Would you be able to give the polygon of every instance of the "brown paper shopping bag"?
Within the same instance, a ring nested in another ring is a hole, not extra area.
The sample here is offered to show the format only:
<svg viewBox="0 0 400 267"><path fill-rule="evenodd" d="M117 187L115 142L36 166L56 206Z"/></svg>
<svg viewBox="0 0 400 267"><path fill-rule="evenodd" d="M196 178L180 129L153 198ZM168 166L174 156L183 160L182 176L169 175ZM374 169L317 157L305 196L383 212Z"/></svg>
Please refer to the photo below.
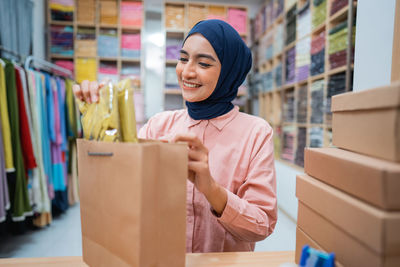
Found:
<svg viewBox="0 0 400 267"><path fill-rule="evenodd" d="M129 266L144 267L148 266L183 267L185 263L186 194L187 164L187 147L183 144L172 144L150 141L142 141L138 144L128 143L115 143L78 140L78 171L79 175L82 234L83 260L92 267L105 266L110 267Z"/></svg>

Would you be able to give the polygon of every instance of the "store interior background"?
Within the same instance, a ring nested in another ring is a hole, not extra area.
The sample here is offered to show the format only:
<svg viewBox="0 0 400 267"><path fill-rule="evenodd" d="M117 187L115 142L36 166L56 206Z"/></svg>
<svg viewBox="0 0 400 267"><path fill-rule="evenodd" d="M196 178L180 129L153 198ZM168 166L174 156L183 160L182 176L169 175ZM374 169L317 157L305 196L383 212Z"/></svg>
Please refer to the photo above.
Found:
<svg viewBox="0 0 400 267"><path fill-rule="evenodd" d="M357 28L355 49L353 90L358 91L390 84L392 72L392 50L393 40L395 0L376 1L372 0L359 0L357 10ZM165 43L165 37L162 20L163 0L144 0L145 18L146 18L142 35L142 88L145 93L145 113L147 118L163 110L164 66L161 62L164 55ZM7 247L0 243L0 257L34 257L57 256L70 256L81 255L81 249L79 211L79 206L75 206L67 211L68 215L55 220L49 228L40 230L45 232L46 240L37 238L36 233L6 239ZM295 185L296 175L303 172L301 168L295 168L280 161L276 161L279 214L275 232L265 240L256 244L256 251L272 251L295 250L295 235L297 212L297 200L295 196ZM45 0L35 0L33 11L33 56L46 59L46 17ZM235 4L248 6L249 17L253 18L264 1L260 0L225 0L211 1L204 0L200 2L213 2ZM257 110L257 103L253 103L253 110ZM369 19L374 16L374 20Z"/></svg>

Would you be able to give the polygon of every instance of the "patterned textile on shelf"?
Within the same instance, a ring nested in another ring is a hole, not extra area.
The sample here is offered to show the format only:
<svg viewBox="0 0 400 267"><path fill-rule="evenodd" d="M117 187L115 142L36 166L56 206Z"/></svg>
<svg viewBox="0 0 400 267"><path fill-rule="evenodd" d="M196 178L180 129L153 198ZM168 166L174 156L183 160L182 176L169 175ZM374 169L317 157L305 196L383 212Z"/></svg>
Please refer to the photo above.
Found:
<svg viewBox="0 0 400 267"><path fill-rule="evenodd" d="M117 30L115 29L102 29L99 34L97 42L98 56L101 57L117 57L118 55L119 42L118 37Z"/></svg>
<svg viewBox="0 0 400 267"><path fill-rule="evenodd" d="M72 26L58 26L52 25L50 28L50 45L51 43L50 52L53 54L57 54L67 56L71 56L74 54L73 45L74 39L73 35L74 35Z"/></svg>
<svg viewBox="0 0 400 267"><path fill-rule="evenodd" d="M343 8L348 5L348 0L336 0L332 1L331 5L330 14L331 16L335 14L335 13Z"/></svg>
<svg viewBox="0 0 400 267"><path fill-rule="evenodd" d="M80 0L75 2L77 2L77 21L80 23L85 23L94 24L96 15L95 13L96 9L96 1L94 0Z"/></svg>
<svg viewBox="0 0 400 267"><path fill-rule="evenodd" d="M308 1L298 10L297 23L297 39L300 39L310 34L311 32L311 14L309 6L309 2Z"/></svg>
<svg viewBox="0 0 400 267"><path fill-rule="evenodd" d="M61 21L73 21L74 5L74 0L50 0L49 6L50 8L50 15L52 20Z"/></svg>
<svg viewBox="0 0 400 267"><path fill-rule="evenodd" d="M124 33L123 35L122 33L121 44L121 54L123 57L134 58L140 58L141 52L141 37L140 33L136 33L132 34Z"/></svg>
<svg viewBox="0 0 400 267"><path fill-rule="evenodd" d="M311 115L310 122L314 124L322 124L323 122L324 106L324 90L325 82L322 78L321 80L314 81L311 85L310 92L311 90Z"/></svg>
<svg viewBox="0 0 400 267"><path fill-rule="evenodd" d="M296 47L293 47L286 52L286 62L285 67L286 65L285 79L285 83L288 84L295 82L295 76L296 67L295 69L296 57Z"/></svg>
<svg viewBox="0 0 400 267"><path fill-rule="evenodd" d="M307 89L307 85L303 85L297 89L297 123L306 123L307 121L307 107L308 109L307 96L308 91Z"/></svg>
<svg viewBox="0 0 400 267"><path fill-rule="evenodd" d="M314 8L313 6L312 21L312 28L314 29L316 28L325 22L326 18L326 13L327 13L326 9L327 5L327 0L314 0L313 2Z"/></svg>
<svg viewBox="0 0 400 267"><path fill-rule="evenodd" d="M295 148L294 145L294 141L296 137L295 132L295 127L293 126L284 126L282 129L282 143L281 158L290 162L294 162L295 157L294 152Z"/></svg>
<svg viewBox="0 0 400 267"><path fill-rule="evenodd" d="M295 4L287 13L286 16L286 40L285 42L287 46L296 40L296 22L297 8Z"/></svg>
<svg viewBox="0 0 400 267"><path fill-rule="evenodd" d="M318 35L314 37L313 38L311 44L311 62L310 73L312 76L320 74L324 72L325 68L325 30Z"/></svg>
<svg viewBox="0 0 400 267"><path fill-rule="evenodd" d="M302 81L307 79L309 75L309 70L311 61L310 56L310 49L311 41L310 37L307 37L297 42L296 47L296 80L298 81Z"/></svg>
<svg viewBox="0 0 400 267"><path fill-rule="evenodd" d="M242 9L234 8L228 8L227 18L227 22L240 34L246 34L247 32L247 11Z"/></svg>
<svg viewBox="0 0 400 267"><path fill-rule="evenodd" d="M296 154L294 162L297 165L304 167L304 149L306 146L306 137L307 139L306 132L306 128L304 127L298 127L297 130L297 143Z"/></svg>
<svg viewBox="0 0 400 267"><path fill-rule="evenodd" d="M313 127L309 128L309 138L310 142L309 147L323 147L324 139L323 132L323 128L319 127Z"/></svg>
<svg viewBox="0 0 400 267"><path fill-rule="evenodd" d="M121 25L126 26L130 26L141 27L143 23L143 2L134 2L122 1L120 5L120 17Z"/></svg>

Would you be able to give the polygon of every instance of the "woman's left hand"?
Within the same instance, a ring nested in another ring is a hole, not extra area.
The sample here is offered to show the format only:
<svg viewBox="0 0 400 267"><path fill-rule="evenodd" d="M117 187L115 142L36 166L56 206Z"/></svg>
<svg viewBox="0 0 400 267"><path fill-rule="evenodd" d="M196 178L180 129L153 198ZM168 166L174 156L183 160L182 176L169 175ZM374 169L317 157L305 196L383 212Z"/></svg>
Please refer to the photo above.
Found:
<svg viewBox="0 0 400 267"><path fill-rule="evenodd" d="M227 199L227 194L224 188L215 182L213 178L210 173L209 164L209 154L208 150L202 143L197 136L191 133L186 134L179 134L174 137L173 142L187 142L189 150L188 152L189 162L188 164L189 174L188 178L195 186L201 193L203 193L214 209L218 214L222 213L226 205Z"/></svg>

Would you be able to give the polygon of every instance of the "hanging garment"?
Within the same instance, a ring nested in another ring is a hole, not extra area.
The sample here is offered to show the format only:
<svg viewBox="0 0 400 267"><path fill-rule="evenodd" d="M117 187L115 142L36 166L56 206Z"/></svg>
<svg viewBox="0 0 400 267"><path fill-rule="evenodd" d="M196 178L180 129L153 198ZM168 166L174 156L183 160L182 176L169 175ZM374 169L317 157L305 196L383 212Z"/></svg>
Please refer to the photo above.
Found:
<svg viewBox="0 0 400 267"><path fill-rule="evenodd" d="M56 80L45 73L46 86L47 108L47 115L52 114L52 116L48 116L49 129L51 153L51 159L53 184L55 192L65 190L64 175L62 164L62 156L61 145L62 141L60 120L59 103Z"/></svg>
<svg viewBox="0 0 400 267"><path fill-rule="evenodd" d="M3 146L2 129L2 125L1 116L0 119L0 223L6 220L6 211L10 206L8 191L8 187L7 178L5 170L4 153Z"/></svg>
<svg viewBox="0 0 400 267"><path fill-rule="evenodd" d="M55 134L56 138L55 142L52 142L53 170L54 170L53 175L54 183L55 197L52 202L53 206L53 211L57 212L61 212L65 211L68 207L68 196L66 188L67 184L67 178L65 160L65 155L67 148L65 144L66 143L65 138L65 113L64 109L65 107L64 103L65 99L65 87L59 78L51 78L51 85L53 92L53 96L54 102L53 111L55 119Z"/></svg>
<svg viewBox="0 0 400 267"><path fill-rule="evenodd" d="M20 73L17 68L15 71L16 82L17 92L19 117L20 136L24 162L25 170L27 175L28 169L33 169L37 166L33 151L30 130L28 121L27 110L24 99L22 84Z"/></svg>
<svg viewBox="0 0 400 267"><path fill-rule="evenodd" d="M8 178L9 192L11 203L11 212L13 221L21 221L25 219L25 216L33 215L31 208L28 195L26 177L21 145L20 138L19 120L18 101L16 85L16 81L14 65L9 60L3 60L6 62L5 73L6 80L7 100L8 105L12 147L13 153L13 158L15 166L15 173L9 173Z"/></svg>
<svg viewBox="0 0 400 267"><path fill-rule="evenodd" d="M50 199L54 199L54 192L52 171L51 156L51 152L49 130L49 125L47 111L46 99L46 95L45 76L41 73L35 72L35 77L37 96L37 100L40 130L40 134L42 141L42 153L44 169L45 174L47 178L48 194Z"/></svg>
<svg viewBox="0 0 400 267"><path fill-rule="evenodd" d="M11 135L10 131L9 114L8 109L7 98L5 74L4 70L5 64L3 67L2 63L6 64L1 59L0 66L0 114L2 121L2 130L4 149L5 163L6 171L11 172L15 171L13 159L12 147L11 142Z"/></svg>
<svg viewBox="0 0 400 267"><path fill-rule="evenodd" d="M77 108L75 104L75 98L73 94L73 81L68 79L65 82L65 101L67 113L66 116L66 120L68 143L69 146L67 163L68 177L68 196L69 204L72 205L79 202L78 187L77 160L76 139L78 136L78 130L77 123L79 123L79 119L76 112Z"/></svg>
<svg viewBox="0 0 400 267"><path fill-rule="evenodd" d="M35 157L37 160L37 168L32 171L32 180L33 201L35 205L35 211L39 213L46 213L50 212L50 203L48 185L47 180L47 176L44 168L43 153L43 147L42 143L43 141L41 131L41 114L40 112L41 108L39 104L41 101L39 97L40 95L37 89L36 84L36 75L34 71L27 70L27 76L31 116L32 120L32 129L33 135L37 138L33 138L33 142Z"/></svg>
<svg viewBox="0 0 400 267"><path fill-rule="evenodd" d="M35 159L35 167L26 161L30 159L25 156L31 152L28 151L23 153L24 155L24 160L25 168L27 172L28 186L28 193L31 206L33 211L37 213L37 200L39 193L37 189L39 188L38 185L37 168L36 155L34 151L35 147L36 138L33 132L32 125L31 111L29 101L29 97L27 89L27 84L26 73L24 69L16 64L14 66L16 70L16 76L20 79L22 87L22 93L18 92L19 102L23 103L25 107L26 113L27 125L28 129L21 130L21 135L29 135L32 150L32 154L31 158ZM23 149L26 149L23 144ZM20 106L23 104L19 104Z"/></svg>

